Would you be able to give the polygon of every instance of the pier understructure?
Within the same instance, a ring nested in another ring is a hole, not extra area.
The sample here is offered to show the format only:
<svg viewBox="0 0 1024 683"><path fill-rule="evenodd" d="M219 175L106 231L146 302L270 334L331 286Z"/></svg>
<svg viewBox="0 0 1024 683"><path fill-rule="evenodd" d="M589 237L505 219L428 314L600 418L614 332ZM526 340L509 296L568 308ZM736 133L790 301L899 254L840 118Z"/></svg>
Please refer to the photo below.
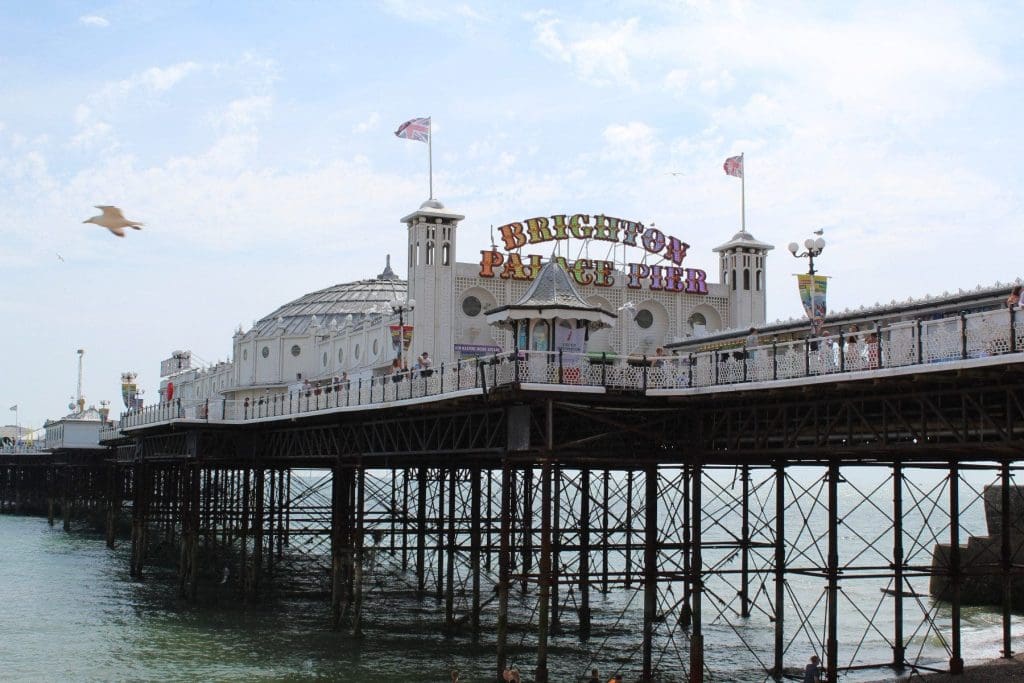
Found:
<svg viewBox="0 0 1024 683"><path fill-rule="evenodd" d="M849 672L963 670L963 607L983 593L1002 619L1002 653L1009 657L1023 595L1024 506L1015 480L1024 442L1024 365L1010 353L999 364L949 364L948 369L834 376L828 383L740 383L671 396L627 391L588 392L569 386L502 385L481 393L245 422L168 420L118 434L105 454L0 455L0 505L4 511L59 515L65 526L85 514L106 530L108 543L131 542L131 575L142 579L158 561L174 565L182 598L201 599L205 586L226 584L246 600L264 600L284 578L324 597L325 623L351 637L403 626L397 596L420 602L436 624L437 637L493 644L495 677L513 661L530 681L569 680L597 668L639 681L782 680L818 653L832 682ZM120 516L130 516L130 529L118 527Z"/></svg>

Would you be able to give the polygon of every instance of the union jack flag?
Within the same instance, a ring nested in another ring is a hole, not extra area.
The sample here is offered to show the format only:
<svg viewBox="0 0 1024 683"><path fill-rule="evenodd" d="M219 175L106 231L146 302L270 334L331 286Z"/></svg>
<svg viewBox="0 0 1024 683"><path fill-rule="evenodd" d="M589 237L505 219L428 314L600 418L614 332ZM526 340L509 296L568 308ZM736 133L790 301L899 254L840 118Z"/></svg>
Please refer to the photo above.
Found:
<svg viewBox="0 0 1024 683"><path fill-rule="evenodd" d="M732 176L743 178L743 159L742 155L727 158L724 163L723 167L726 174Z"/></svg>
<svg viewBox="0 0 1024 683"><path fill-rule="evenodd" d="M400 125L394 133L398 137L424 142L429 142L431 122L430 116L425 118L414 118Z"/></svg>

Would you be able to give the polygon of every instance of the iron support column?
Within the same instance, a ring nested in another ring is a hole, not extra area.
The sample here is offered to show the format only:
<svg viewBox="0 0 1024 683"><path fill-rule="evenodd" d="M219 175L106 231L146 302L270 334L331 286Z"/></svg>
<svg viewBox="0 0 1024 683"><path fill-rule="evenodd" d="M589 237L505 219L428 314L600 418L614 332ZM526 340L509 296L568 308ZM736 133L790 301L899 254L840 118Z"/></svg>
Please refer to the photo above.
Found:
<svg viewBox="0 0 1024 683"><path fill-rule="evenodd" d="M838 548L838 496L839 468L837 460L833 458L829 461L828 480L828 546L827 569L828 584L827 589L827 611L826 674L828 683L837 683L838 651L838 579L839 571Z"/></svg>
<svg viewBox="0 0 1024 683"><path fill-rule="evenodd" d="M579 609L579 623L580 637L585 640L589 637L591 629L590 589L590 504L591 500L590 489L590 470L585 464L580 476L579 560L579 572L578 585L580 598Z"/></svg>
<svg viewBox="0 0 1024 683"><path fill-rule="evenodd" d="M691 616L690 683L698 683L703 681L704 658L702 624L702 526L702 465L694 465L692 477L691 515L693 539L691 567L689 582L691 586L691 601L692 607Z"/></svg>
<svg viewBox="0 0 1024 683"><path fill-rule="evenodd" d="M644 585L644 617L642 653L643 658L641 683L654 683L653 661L655 625L657 621L658 535L658 473L656 465L648 465L645 472Z"/></svg>
<svg viewBox="0 0 1024 683"><path fill-rule="evenodd" d="M961 645L961 602L962 572L960 552L959 474L959 470L956 460L951 460L949 475L950 543L950 565L951 609L951 648L949 666L950 674L961 674L963 670L963 663Z"/></svg>
<svg viewBox="0 0 1024 683"><path fill-rule="evenodd" d="M776 508L775 513L776 530L774 568L775 596L774 643L774 665L772 673L774 680L781 681L783 677L785 644L784 619L785 573L786 558L785 553L785 466L779 462L775 467L776 488L775 495Z"/></svg>
<svg viewBox="0 0 1024 683"><path fill-rule="evenodd" d="M511 504L511 487L512 473L507 461L502 468L499 547L498 560L499 569L498 586L497 637L496 649L497 653L497 680L501 680L507 661L508 611L508 597L510 577L509 565L510 561Z"/></svg>
<svg viewBox="0 0 1024 683"><path fill-rule="evenodd" d="M901 669L905 662L905 639L903 626L904 616L903 604L904 582L903 514L903 472L901 462L896 460L893 467L893 504L894 536L893 551L894 617L893 648L893 666Z"/></svg>
<svg viewBox="0 0 1024 683"><path fill-rule="evenodd" d="M1001 467L1001 527L1000 532L1002 587L1002 630L1003 640L1002 657L1007 658L1012 658L1011 631L1012 619L1011 615L1012 599L1012 560L1010 536L1011 532L1010 497L1010 464L1008 460L1003 460Z"/></svg>

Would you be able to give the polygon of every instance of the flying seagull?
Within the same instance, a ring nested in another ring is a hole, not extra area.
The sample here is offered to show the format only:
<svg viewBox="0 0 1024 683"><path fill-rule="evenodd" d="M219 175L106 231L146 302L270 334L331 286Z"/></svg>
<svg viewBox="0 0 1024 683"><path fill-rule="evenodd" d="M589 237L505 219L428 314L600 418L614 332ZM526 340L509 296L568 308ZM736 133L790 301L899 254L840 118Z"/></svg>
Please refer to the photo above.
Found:
<svg viewBox="0 0 1024 683"><path fill-rule="evenodd" d="M124 227L130 227L136 230L141 230L142 223L127 220L124 216L122 210L114 206L99 205L94 207L102 210L102 214L87 219L82 223L92 223L107 228L114 234L120 237L124 237Z"/></svg>
<svg viewBox="0 0 1024 683"><path fill-rule="evenodd" d="M823 235L823 228L815 231L814 230L814 234L819 235L819 236Z"/></svg>

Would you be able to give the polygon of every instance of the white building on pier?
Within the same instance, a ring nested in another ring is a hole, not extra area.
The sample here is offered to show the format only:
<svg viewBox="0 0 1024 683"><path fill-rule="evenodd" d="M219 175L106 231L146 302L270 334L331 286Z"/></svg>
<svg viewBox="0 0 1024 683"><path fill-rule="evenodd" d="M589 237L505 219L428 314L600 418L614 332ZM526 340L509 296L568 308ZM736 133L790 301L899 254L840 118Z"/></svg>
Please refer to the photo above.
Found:
<svg viewBox="0 0 1024 683"><path fill-rule="evenodd" d="M436 366L475 356L526 347L538 351L557 351L558 335L487 324L485 312L520 301L546 260L558 260L583 299L594 307L619 313L616 326L587 332L585 352L618 355L653 355L659 347L693 336L765 323L767 254L773 247L743 231L716 248L720 277L714 283L687 252L688 244L652 226L616 217L578 213L531 218L499 226L500 245L476 245L466 252L480 255L479 261L457 261L458 233L463 216L430 199L400 221L406 226L408 265L404 281L390 269L390 259L377 277L330 286L284 304L233 337L232 360L203 369L167 363L160 397L188 400L253 398L286 391L305 381L319 382L345 376L353 380L387 373L397 355L406 364L426 350ZM571 251L577 255L572 260L557 255ZM399 339L404 337L409 345L400 352Z"/></svg>

